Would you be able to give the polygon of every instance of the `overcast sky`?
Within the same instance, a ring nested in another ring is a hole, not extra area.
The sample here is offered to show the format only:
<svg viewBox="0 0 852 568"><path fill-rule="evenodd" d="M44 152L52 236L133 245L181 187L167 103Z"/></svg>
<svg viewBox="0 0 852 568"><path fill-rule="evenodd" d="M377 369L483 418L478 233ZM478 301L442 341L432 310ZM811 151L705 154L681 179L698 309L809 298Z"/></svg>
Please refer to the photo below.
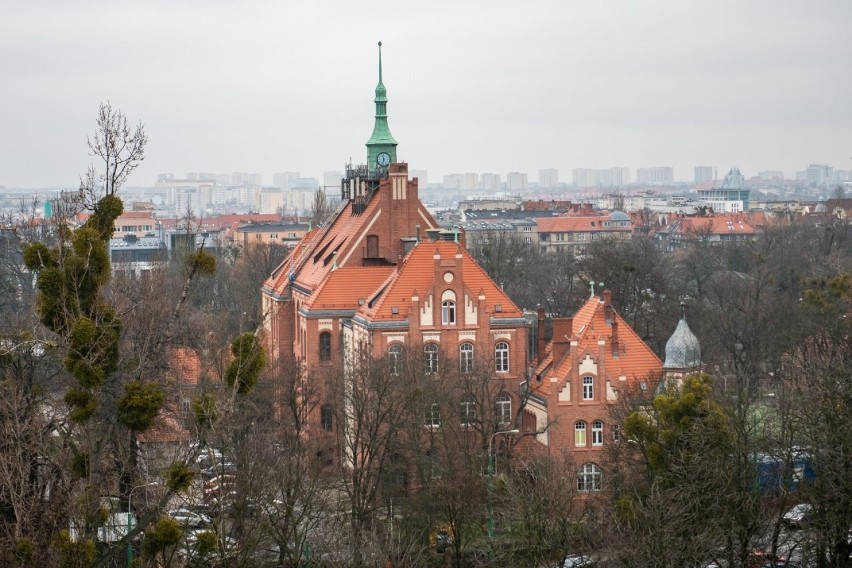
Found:
<svg viewBox="0 0 852 568"><path fill-rule="evenodd" d="M158 173L257 171L270 184L273 172L292 171L321 178L323 170L341 170L346 161L364 162L374 114L373 96L377 78L377 41L382 40L390 128L398 143L398 157L438 181L448 173L526 171L534 182L541 168L559 168L561 181L571 181L572 168L628 166L634 179L637 167L674 166L676 179L692 180L694 165L718 166L720 175L736 164L748 178L765 169L779 169L790 175L812 162L852 169L852 3L848 0L568 1L471 0L385 1L276 0L2 1L0 31L0 184L9 187L74 187L89 163L85 138L93 133L98 102L109 100L133 121L142 120L150 138L145 161L127 182L132 186L154 185Z"/></svg>

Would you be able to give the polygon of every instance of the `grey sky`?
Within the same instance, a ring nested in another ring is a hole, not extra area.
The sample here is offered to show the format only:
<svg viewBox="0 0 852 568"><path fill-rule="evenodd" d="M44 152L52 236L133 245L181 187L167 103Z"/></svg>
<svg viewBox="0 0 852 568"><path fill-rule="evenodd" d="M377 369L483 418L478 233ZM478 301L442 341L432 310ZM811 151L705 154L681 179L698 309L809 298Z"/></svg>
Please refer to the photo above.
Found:
<svg viewBox="0 0 852 568"><path fill-rule="evenodd" d="M849 46L852 6L850 0L574 1L563 0L295 1L3 1L0 31L0 183L10 187L73 187L90 161L84 140L93 132L98 101L109 100L132 120L142 119L150 136L147 157L128 185L153 185L157 173L256 171L270 184L272 172L298 170L306 177L341 168L346 161L364 162L372 123L378 40L382 40L390 129L400 144L398 155L414 169L427 169L432 182L449 173L526 171L534 181L540 168L557 167L562 180L570 181L572 167L624 167L675 166L675 179L691 179L694 165L739 166L748 177L763 169L780 169L790 174L812 161L852 169L852 51Z"/></svg>

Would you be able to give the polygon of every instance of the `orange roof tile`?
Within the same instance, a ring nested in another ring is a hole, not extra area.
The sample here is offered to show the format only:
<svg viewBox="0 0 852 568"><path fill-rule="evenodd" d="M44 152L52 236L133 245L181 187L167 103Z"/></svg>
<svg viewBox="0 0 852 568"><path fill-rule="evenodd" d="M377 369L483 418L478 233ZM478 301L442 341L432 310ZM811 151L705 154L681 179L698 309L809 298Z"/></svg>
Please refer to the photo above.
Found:
<svg viewBox="0 0 852 568"><path fill-rule="evenodd" d="M609 220L609 216L599 215L601 216L568 216L539 218L535 219L538 228L538 232L570 232L587 231L591 232L600 231L623 231L628 232L633 229L629 226L615 226L605 227L602 223Z"/></svg>
<svg viewBox="0 0 852 568"><path fill-rule="evenodd" d="M328 277L303 305L310 309L358 309L358 300L370 298L395 270L395 267L342 267L332 272Z"/></svg>
<svg viewBox="0 0 852 568"><path fill-rule="evenodd" d="M573 334L572 339L578 341L577 352L581 360L586 352L596 359L599 354L598 339L606 340L604 359L606 372L609 378L615 380L621 375L625 376L628 384L634 385L639 381L658 377L662 369L662 362L657 356L642 340L620 315L613 310L613 317L618 325L618 358L613 354L612 343L612 326L606 322L606 312L602 297L595 296L589 299L574 315L572 325ZM572 367L571 358L567 355L553 367L552 341L548 343L545 358L536 370L536 374L565 378L575 371ZM533 390L544 395L549 393L550 381L543 380Z"/></svg>
<svg viewBox="0 0 852 568"><path fill-rule="evenodd" d="M381 295L374 299L372 307L368 305L362 306L360 313L371 320L398 320L404 318L410 312L412 295L416 292L422 295L435 288L434 254L439 254L442 259L454 259L457 254L461 254L463 277L465 288L474 299L482 293L486 299L486 312L496 317L522 317L523 313L491 279L462 246L448 241L420 242L406 256ZM495 310L496 305L502 306L499 315ZM393 308L398 308L398 314L393 314Z"/></svg>

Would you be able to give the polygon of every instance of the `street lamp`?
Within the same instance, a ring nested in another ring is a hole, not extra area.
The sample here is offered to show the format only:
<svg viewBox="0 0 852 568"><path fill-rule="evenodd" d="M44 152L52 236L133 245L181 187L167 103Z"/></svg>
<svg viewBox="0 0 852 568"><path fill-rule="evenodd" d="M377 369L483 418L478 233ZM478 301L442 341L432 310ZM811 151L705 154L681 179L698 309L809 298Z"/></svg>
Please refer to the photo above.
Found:
<svg viewBox="0 0 852 568"><path fill-rule="evenodd" d="M145 483L131 488L128 495L127 527L127 535L129 535L133 527L132 498L133 492L138 489L156 485L153 481L149 483ZM128 568L132 566L133 558L133 544L132 539L128 538L127 543L127 564Z"/></svg>
<svg viewBox="0 0 852 568"><path fill-rule="evenodd" d="M488 526L488 538L493 541L494 535L493 493L494 459L492 452L492 446L494 438L499 435L512 435L517 434L521 431L518 429L507 430L494 432L489 438L488 445Z"/></svg>

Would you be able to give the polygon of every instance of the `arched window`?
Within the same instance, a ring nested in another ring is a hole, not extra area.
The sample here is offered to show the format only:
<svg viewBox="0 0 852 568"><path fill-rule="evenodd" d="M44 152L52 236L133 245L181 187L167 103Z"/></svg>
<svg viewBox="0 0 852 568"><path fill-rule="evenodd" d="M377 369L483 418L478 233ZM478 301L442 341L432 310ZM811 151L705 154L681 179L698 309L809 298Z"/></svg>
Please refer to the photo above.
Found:
<svg viewBox="0 0 852 568"><path fill-rule="evenodd" d="M333 415L332 406L329 404L324 404L321 408L321 426L323 431L327 432L331 432L333 428Z"/></svg>
<svg viewBox="0 0 852 568"><path fill-rule="evenodd" d="M508 372L509 368L509 345L505 342L498 342L495 347L495 366L497 372Z"/></svg>
<svg viewBox="0 0 852 568"><path fill-rule="evenodd" d="M474 348L473 344L467 343L462 343L459 347L459 353L460 371L463 375L472 372L473 368L474 354Z"/></svg>
<svg viewBox="0 0 852 568"><path fill-rule="evenodd" d="M456 321L456 305L455 301L451 300L444 300L442 303L442 325L455 325Z"/></svg>
<svg viewBox="0 0 852 568"><path fill-rule="evenodd" d="M497 423L503 425L508 424L512 421L511 398L506 394L499 394L496 400L495 409Z"/></svg>
<svg viewBox="0 0 852 568"><path fill-rule="evenodd" d="M604 426L602 421L594 421L592 424L592 446L599 446L603 444L603 430Z"/></svg>
<svg viewBox="0 0 852 568"><path fill-rule="evenodd" d="M438 348L437 344L431 343L425 346L424 351L424 369L426 374L433 374L437 372L438 368Z"/></svg>
<svg viewBox="0 0 852 568"><path fill-rule="evenodd" d="M391 374L395 376L399 375L401 367L402 347L399 343L391 344L388 349L389 365Z"/></svg>
<svg viewBox="0 0 852 568"><path fill-rule="evenodd" d="M476 421L476 403L474 397L471 395L467 395L460 404L460 409L461 425L468 426L474 424Z"/></svg>
<svg viewBox="0 0 852 568"><path fill-rule="evenodd" d="M594 400L594 380L592 376L587 376L583 378L582 386L582 396L583 400Z"/></svg>
<svg viewBox="0 0 852 568"><path fill-rule="evenodd" d="M319 356L321 361L329 361L331 358L331 333L327 331L324 331L319 334Z"/></svg>
<svg viewBox="0 0 852 568"><path fill-rule="evenodd" d="M586 446L586 422L582 421L577 421L575 424L575 446Z"/></svg>
<svg viewBox="0 0 852 568"><path fill-rule="evenodd" d="M586 463L577 471L577 490L580 492L587 492L600 491L602 474L601 469L596 465L592 463Z"/></svg>

